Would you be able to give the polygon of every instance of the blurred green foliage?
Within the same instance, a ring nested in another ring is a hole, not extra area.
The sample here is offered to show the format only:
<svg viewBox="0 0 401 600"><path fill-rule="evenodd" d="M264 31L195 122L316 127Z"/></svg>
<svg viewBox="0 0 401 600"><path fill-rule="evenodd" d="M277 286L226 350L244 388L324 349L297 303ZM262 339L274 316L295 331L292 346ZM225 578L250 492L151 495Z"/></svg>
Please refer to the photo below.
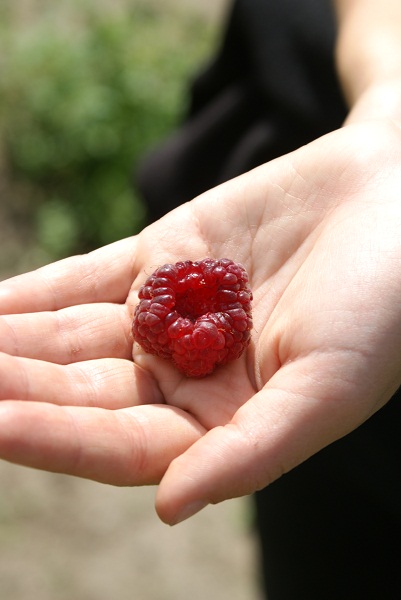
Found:
<svg viewBox="0 0 401 600"><path fill-rule="evenodd" d="M1 158L11 182L24 182L24 211L35 223L38 243L54 258L96 247L137 232L145 221L143 207L132 186L131 175L138 160L146 150L175 126L185 106L185 87L188 77L207 54L213 36L212 27L199 17L169 9L161 3L127 1L121 10L106 10L104 3L93 0L46 2L37 2L38 12L16 19L15 12L16 3L2 6L0 32L0 128Z"/></svg>

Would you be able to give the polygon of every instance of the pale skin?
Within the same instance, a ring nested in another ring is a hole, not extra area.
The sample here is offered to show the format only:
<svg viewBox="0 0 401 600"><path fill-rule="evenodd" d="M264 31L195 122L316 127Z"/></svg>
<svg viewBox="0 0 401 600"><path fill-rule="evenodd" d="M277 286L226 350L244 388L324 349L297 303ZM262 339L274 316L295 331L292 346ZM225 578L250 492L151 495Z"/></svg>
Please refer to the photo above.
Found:
<svg viewBox="0 0 401 600"><path fill-rule="evenodd" d="M80 257L73 257L0 284L0 456L5 460L118 485L158 484L156 509L162 520L172 525L192 515L208 504L254 492L360 425L384 405L401 384L401 205L399 196L401 187L401 100L397 101L395 76L372 82L370 76L355 94L348 122L342 129L225 184L184 205L138 235ZM207 256L232 258L247 267L254 295L252 344L240 360L219 369L211 376L199 380L183 378L168 362L143 353L131 337L131 324L139 286L158 265L183 259L200 259ZM339 73L348 72L342 54L350 36L342 36L339 45ZM374 115L378 89L387 91L388 104L380 102L380 114ZM343 31L352 10L340 5ZM357 11L358 1L348 3Z"/></svg>

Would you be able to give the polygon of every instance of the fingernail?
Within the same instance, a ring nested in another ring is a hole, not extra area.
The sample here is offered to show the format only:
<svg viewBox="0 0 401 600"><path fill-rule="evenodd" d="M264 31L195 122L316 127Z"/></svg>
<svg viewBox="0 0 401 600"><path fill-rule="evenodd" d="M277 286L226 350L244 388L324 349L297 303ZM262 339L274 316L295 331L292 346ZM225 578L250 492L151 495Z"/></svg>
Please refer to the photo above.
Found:
<svg viewBox="0 0 401 600"><path fill-rule="evenodd" d="M184 506L182 510L178 512L174 521L171 525L176 525L186 520L202 510L208 505L208 502L201 500L203 501L196 501Z"/></svg>

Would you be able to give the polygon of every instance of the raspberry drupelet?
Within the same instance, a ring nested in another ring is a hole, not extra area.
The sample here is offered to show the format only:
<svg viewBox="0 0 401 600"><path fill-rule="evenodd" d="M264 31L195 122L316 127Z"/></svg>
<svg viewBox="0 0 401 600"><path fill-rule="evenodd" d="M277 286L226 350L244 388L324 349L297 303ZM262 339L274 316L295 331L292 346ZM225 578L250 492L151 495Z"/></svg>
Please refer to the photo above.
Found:
<svg viewBox="0 0 401 600"><path fill-rule="evenodd" d="M248 276L243 266L228 259L206 259L193 262L189 260L161 266L149 277L139 291L139 302L136 308L132 328L134 339L147 352L172 361L179 370L189 377L201 377L212 373L216 366L225 364L240 357L250 341L250 331L252 327L251 307L252 293L248 285Z"/></svg>

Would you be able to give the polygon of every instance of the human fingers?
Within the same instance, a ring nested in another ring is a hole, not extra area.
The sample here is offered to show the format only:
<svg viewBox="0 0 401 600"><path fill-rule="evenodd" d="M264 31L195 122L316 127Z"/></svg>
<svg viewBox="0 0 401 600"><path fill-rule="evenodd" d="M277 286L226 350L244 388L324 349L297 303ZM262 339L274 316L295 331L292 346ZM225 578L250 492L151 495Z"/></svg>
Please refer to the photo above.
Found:
<svg viewBox="0 0 401 600"><path fill-rule="evenodd" d="M68 258L43 267L31 272L8 279L0 283L0 314L6 314L41 311L53 311L70 305L98 302L125 302L135 274L136 237L122 240L99 249L87 254Z"/></svg>
<svg viewBox="0 0 401 600"><path fill-rule="evenodd" d="M96 407L116 409L142 404L163 403L163 398L155 381L148 373L130 361L119 359L102 359L75 363L65 366L34 359L15 357L0 352L0 400L12 399L36 402L44 402L62 405Z"/></svg>
<svg viewBox="0 0 401 600"><path fill-rule="evenodd" d="M0 402L0 458L15 463L43 470L73 475L109 484L122 486L135 485L148 485L158 483L171 461L202 436L204 430L192 417L180 410L162 405L151 405L113 411L99 408L92 408L57 406L52 404L15 401Z"/></svg>
<svg viewBox="0 0 401 600"><path fill-rule="evenodd" d="M130 306L126 305L97 303L96 304L73 306L53 312L43 312L0 316L0 351L13 355L22 356L63 364L99 358L131 358L132 352L131 322L132 318Z"/></svg>
<svg viewBox="0 0 401 600"><path fill-rule="evenodd" d="M278 372L263 389L237 411L229 425L212 429L184 453L172 462L160 484L156 501L156 507L161 520L173 525L191 516L209 504L214 504L230 498L248 495L267 486L326 446L347 434L360 425L391 397L399 384L393 377L389 384L385 374L380 380L380 388L373 375L365 378L364 385L358 385L361 380L357 367L346 368L347 360L352 363L345 354L342 363L334 353L329 357L330 368L325 359L317 355L310 358L289 364Z"/></svg>

